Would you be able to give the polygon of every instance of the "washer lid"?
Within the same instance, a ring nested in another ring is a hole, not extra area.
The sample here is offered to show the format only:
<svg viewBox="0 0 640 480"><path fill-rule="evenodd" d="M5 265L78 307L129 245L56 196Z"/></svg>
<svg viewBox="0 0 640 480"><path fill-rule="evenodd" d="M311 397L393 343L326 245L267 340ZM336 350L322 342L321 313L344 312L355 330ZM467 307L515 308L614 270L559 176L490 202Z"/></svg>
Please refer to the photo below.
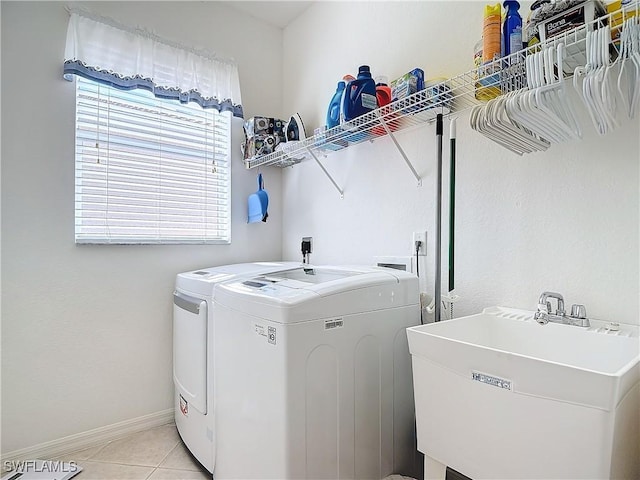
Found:
<svg viewBox="0 0 640 480"><path fill-rule="evenodd" d="M334 267L330 266L316 267L308 265L298 268L259 275L251 280L255 283L264 282L268 284L294 289L302 289L311 291L323 296L340 291L345 291L381 283L398 282L397 278L385 271L376 270L367 268L345 267ZM288 291L285 295L290 296Z"/></svg>
<svg viewBox="0 0 640 480"><path fill-rule="evenodd" d="M236 310L280 323L293 323L331 316L359 313L417 304L419 300L417 277L409 273L376 267L336 267L332 266L316 267L306 265L299 268L244 277L220 284L216 291L216 302Z"/></svg>
<svg viewBox="0 0 640 480"><path fill-rule="evenodd" d="M297 262L257 262L253 263L243 263L212 267L181 273L176 276L176 288L182 291L188 292L203 297L212 297L214 286L219 283L225 281L230 281L238 277L257 275L261 273L277 271L278 270L295 268L301 264Z"/></svg>

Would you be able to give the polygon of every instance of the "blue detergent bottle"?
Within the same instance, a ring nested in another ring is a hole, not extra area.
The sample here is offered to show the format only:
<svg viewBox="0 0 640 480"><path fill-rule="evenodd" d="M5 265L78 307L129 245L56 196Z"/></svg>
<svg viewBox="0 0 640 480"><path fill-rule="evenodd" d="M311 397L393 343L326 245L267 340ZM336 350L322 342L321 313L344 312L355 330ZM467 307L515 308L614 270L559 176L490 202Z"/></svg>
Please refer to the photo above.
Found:
<svg viewBox="0 0 640 480"><path fill-rule="evenodd" d="M342 112L344 121L349 121L373 110L377 108L376 86L374 80L371 75L369 66L364 65L360 66L358 75L356 79L349 82L346 86L344 92L342 106Z"/></svg>
<svg viewBox="0 0 640 480"><path fill-rule="evenodd" d="M515 0L506 0L503 4L506 10L506 17L503 26L503 33L504 55L509 55L515 53L523 48L522 37L522 19L518 11L520 4Z"/></svg>
<svg viewBox="0 0 640 480"><path fill-rule="evenodd" d="M340 122L340 113L342 98L346 83L343 81L338 82L336 91L331 100L328 108L326 120L326 128L329 129L338 126Z"/></svg>

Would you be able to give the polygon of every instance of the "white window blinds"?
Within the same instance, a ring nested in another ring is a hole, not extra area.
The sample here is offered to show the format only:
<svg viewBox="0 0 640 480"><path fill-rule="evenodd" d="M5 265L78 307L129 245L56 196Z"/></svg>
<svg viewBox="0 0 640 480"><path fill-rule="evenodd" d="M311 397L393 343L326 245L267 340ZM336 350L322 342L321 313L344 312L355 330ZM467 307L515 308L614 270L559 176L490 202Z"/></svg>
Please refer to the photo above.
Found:
<svg viewBox="0 0 640 480"><path fill-rule="evenodd" d="M153 94L141 89L125 91L76 76L76 134L75 233L76 243L230 243L230 143L231 113L201 108L198 104L156 99Z"/></svg>

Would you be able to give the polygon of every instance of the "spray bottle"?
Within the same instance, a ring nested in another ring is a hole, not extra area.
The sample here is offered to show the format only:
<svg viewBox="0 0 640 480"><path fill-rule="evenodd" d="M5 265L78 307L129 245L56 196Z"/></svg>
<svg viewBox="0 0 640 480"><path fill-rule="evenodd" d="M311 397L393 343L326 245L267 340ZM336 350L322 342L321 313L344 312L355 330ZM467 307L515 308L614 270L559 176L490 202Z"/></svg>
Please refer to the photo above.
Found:
<svg viewBox="0 0 640 480"><path fill-rule="evenodd" d="M522 39L522 19L518 11L520 4L515 0L506 0L503 4L506 10L506 16L503 27L504 55L509 55L521 50L523 46Z"/></svg>

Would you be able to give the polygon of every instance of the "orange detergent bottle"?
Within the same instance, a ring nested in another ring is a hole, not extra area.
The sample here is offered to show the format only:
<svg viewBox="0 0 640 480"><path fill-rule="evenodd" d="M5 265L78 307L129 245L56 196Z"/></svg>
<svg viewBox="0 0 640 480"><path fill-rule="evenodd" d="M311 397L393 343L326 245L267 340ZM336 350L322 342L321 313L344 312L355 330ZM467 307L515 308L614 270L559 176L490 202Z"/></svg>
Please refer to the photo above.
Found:
<svg viewBox="0 0 640 480"><path fill-rule="evenodd" d="M391 89L388 85L388 80L386 76L378 76L375 78L376 84L376 90L377 104L378 108L388 105L392 100ZM394 116L385 111L380 113L386 116L385 117L384 121L390 129L394 130L397 128L394 123ZM372 128L371 131L375 136L382 136L386 134L386 131L382 125L379 125Z"/></svg>

